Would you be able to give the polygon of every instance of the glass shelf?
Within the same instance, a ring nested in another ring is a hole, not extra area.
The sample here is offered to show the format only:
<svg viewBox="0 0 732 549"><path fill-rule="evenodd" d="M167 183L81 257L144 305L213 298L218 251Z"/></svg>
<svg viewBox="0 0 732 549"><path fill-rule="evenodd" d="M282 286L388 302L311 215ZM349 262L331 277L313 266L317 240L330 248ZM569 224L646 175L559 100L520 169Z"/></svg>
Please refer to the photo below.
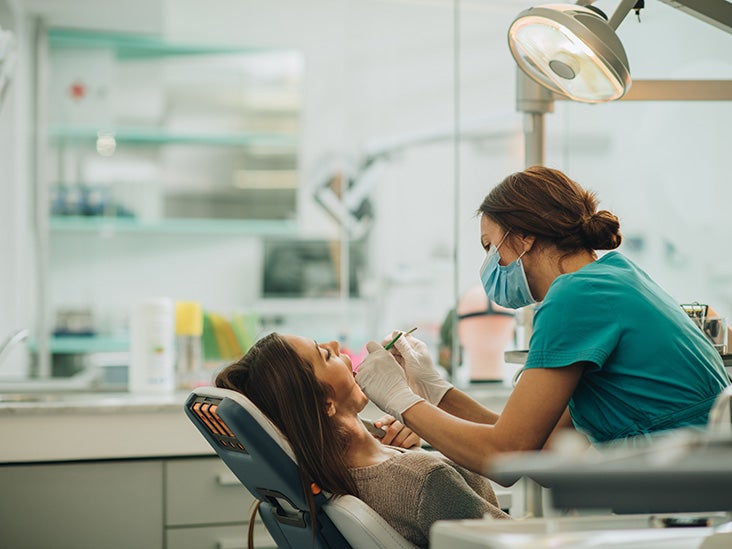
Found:
<svg viewBox="0 0 732 549"><path fill-rule="evenodd" d="M347 312L351 314L364 314L371 304L367 298L351 298L345 299L337 297L325 297L319 298L304 297L300 298L266 298L258 300L250 309L260 315L279 315L283 314L294 315L332 315L339 312Z"/></svg>
<svg viewBox="0 0 732 549"><path fill-rule="evenodd" d="M235 47L211 45L172 43L164 41L161 37L154 35L146 35L88 31L81 31L77 29L54 28L49 30L48 35L49 45L54 49L69 48L87 48L91 49L108 48L114 49L117 56L123 58L158 57L166 55L179 55L233 53L257 53L279 51L279 49L271 48Z"/></svg>
<svg viewBox="0 0 732 549"><path fill-rule="evenodd" d="M125 337L99 336L93 336L54 336L49 339L50 352L56 354L79 354L109 352L128 352L130 347L129 339ZM31 341L28 348L32 351L37 350L37 342Z"/></svg>
<svg viewBox="0 0 732 549"><path fill-rule="evenodd" d="M282 133L265 133L261 132L226 134L199 134L170 131L162 129L104 128L53 125L49 127L48 134L51 139L55 141L96 142L101 135L114 137L116 142L143 145L200 145L223 146L260 146L277 147L293 149L298 145L298 136Z"/></svg>
<svg viewBox="0 0 732 549"><path fill-rule="evenodd" d="M231 234L277 236L294 236L296 232L296 223L291 220L190 219L165 219L154 221L142 220L134 218L122 218L98 216L51 216L50 221L50 229L55 232L93 232L110 234L115 233L176 234Z"/></svg>

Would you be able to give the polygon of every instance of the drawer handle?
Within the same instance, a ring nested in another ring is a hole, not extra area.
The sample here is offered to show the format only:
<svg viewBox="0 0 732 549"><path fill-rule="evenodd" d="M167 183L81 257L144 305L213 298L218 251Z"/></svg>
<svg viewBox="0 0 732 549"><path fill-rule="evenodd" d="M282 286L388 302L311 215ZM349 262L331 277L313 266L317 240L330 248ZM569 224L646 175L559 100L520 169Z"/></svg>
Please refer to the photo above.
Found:
<svg viewBox="0 0 732 549"><path fill-rule="evenodd" d="M245 543L240 539L225 539L221 540L218 540L216 544L216 549L247 549L246 543Z"/></svg>
<svg viewBox="0 0 732 549"><path fill-rule="evenodd" d="M242 486L238 478L231 472L221 473L221 474L217 475L217 484L221 486Z"/></svg>
<svg viewBox="0 0 732 549"><path fill-rule="evenodd" d="M216 549L247 549L247 544L240 539L219 539L216 544ZM263 549L277 549L277 546L273 539L267 534L257 536L255 533L254 542L254 546Z"/></svg>

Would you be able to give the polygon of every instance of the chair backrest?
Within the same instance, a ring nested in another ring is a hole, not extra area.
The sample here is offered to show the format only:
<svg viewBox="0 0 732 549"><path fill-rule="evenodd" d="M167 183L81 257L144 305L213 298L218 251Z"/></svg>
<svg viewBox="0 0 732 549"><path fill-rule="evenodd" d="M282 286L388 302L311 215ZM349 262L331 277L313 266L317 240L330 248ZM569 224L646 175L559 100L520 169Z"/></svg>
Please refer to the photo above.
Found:
<svg viewBox="0 0 732 549"><path fill-rule="evenodd" d="M316 516L313 522L303 488L300 471L290 445L276 426L245 396L235 391L211 387L198 387L188 397L185 404L185 412L211 446L251 494L261 502L259 513L267 529L279 547L350 548L414 548L380 516L361 500L352 496L329 497L317 489L315 496Z"/></svg>

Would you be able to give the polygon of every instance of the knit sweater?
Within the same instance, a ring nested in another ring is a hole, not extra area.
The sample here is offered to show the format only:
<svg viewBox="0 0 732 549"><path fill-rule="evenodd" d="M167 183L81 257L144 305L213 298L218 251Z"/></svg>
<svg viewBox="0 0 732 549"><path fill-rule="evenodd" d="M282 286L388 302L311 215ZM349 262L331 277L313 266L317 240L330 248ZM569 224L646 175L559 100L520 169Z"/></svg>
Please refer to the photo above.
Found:
<svg viewBox="0 0 732 549"><path fill-rule="evenodd" d="M496 496L488 479L462 468L436 452L418 451L407 451L396 448L402 452L379 464L349 470L359 489L359 496L405 538L417 546L427 547L429 542L429 529L436 520L480 518L487 514L495 519L511 518L500 509Z"/></svg>

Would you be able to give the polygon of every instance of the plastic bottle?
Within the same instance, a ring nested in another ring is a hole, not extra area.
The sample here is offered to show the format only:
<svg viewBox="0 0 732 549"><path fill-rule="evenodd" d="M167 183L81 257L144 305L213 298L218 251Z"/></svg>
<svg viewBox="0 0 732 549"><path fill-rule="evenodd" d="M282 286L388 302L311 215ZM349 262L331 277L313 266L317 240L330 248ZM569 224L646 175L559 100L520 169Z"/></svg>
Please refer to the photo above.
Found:
<svg viewBox="0 0 732 549"><path fill-rule="evenodd" d="M175 317L173 300L166 298L152 298L140 302L134 305L130 318L131 347L129 373L129 389L131 393L160 394L169 394L175 391L174 348L174 325Z"/></svg>
<svg viewBox="0 0 732 549"><path fill-rule="evenodd" d="M176 351L176 385L178 389L191 389L197 386L209 384L208 373L203 366L202 349L203 315L201 304L196 302L176 302L175 319Z"/></svg>

